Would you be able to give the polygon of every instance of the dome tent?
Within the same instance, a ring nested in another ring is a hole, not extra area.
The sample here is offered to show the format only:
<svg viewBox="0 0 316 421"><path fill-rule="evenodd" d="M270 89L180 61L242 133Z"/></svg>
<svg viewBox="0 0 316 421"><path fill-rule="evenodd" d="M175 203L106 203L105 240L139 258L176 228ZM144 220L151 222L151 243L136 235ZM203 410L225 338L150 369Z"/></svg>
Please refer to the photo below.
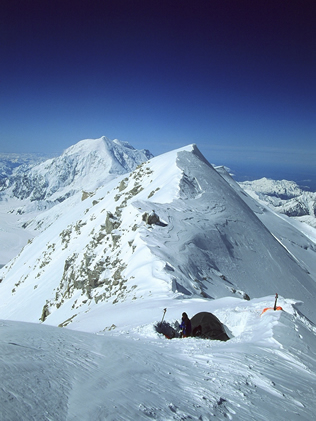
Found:
<svg viewBox="0 0 316 421"><path fill-rule="evenodd" d="M201 312L193 316L191 320L192 334L193 337L198 337L206 339L226 341L230 339L226 333L223 325L216 316L211 313L207 312ZM165 321L160 321L155 326L156 331L165 335L168 339L179 338L180 336L179 324L178 322L173 326L169 323Z"/></svg>
<svg viewBox="0 0 316 421"><path fill-rule="evenodd" d="M191 320L192 332L192 336L197 337L208 339L218 340L225 341L229 340L229 338L225 331L223 324L219 320L216 316L211 313L207 312L200 312L193 316Z"/></svg>

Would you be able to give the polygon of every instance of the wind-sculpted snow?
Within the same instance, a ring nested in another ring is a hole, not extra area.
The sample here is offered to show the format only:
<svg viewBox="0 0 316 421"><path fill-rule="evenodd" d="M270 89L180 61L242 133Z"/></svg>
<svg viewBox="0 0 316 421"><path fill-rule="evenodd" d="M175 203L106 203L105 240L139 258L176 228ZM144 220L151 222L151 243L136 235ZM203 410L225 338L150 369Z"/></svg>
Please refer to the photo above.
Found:
<svg viewBox="0 0 316 421"><path fill-rule="evenodd" d="M203 158L194 145L158 157L140 165L128 175L117 177L94 193L74 196L63 203L50 210L50 214L61 212L57 219L0 272L2 278L1 289L4 304L0 309L0 316L18 320L40 321L49 324L64 326L82 322L90 311L95 310L96 317L101 317L106 307L132 301L146 300L163 295L173 298L196 297L211 299L227 296L237 296L246 299L266 295L277 289L279 293L302 300L305 315L315 321L314 300L316 293L315 259L316 251L312 241L305 237L304 250L297 230L290 224L283 225L277 216L262 209L256 202L229 183ZM287 247L283 235L290 240L292 247ZM268 215L267 224L264 223L264 215ZM32 310L28 311L31 302Z"/></svg>
<svg viewBox="0 0 316 421"><path fill-rule="evenodd" d="M0 319L0 367L1 373L0 418L8 421L45 419L74 420L195 419L267 420L273 416L279 419L313 420L316 372L315 338L316 252L314 231L303 231L289 218L278 215L251 197L222 169L215 170L205 159L194 144L139 164L132 172L108 178L104 185L96 189L84 188L36 217L26 227L41 225L41 231L0 272ZM154 325L161 320L164 309L168 309L164 320L176 325L185 310L190 317L199 312L212 312L223 324L230 339L224 343L193 338L168 340L154 331ZM278 303L284 310L262 312L265 307L273 307L275 291L280 294ZM12 320L34 323L26 324L13 323ZM103 141L94 146L102 147Z"/></svg>
<svg viewBox="0 0 316 421"><path fill-rule="evenodd" d="M62 421L75 420L111 420L120 421L153 419L158 421L191 419L196 420L248 420L265 421L270 418L311 421L314 417L315 407L316 355L316 342L315 329L296 311L293 301L280 298L280 303L285 310L267 312L261 316L261 310L273 301L273 296L247 301L229 298L214 301L182 300L153 302L149 313L144 302L140 303L134 312L132 303L123 308L130 317L124 317L117 306L112 307L111 313L118 326L112 331L103 330L108 322L109 312L105 314L97 335L46 326L0 320L0 363L1 377L0 400L0 418L6 421L56 419ZM167 306L166 320L172 321L180 315L184 307L190 315L207 308L224 323L232 338L226 342L214 341L192 338L168 340L154 331L153 324L162 314L158 311Z"/></svg>

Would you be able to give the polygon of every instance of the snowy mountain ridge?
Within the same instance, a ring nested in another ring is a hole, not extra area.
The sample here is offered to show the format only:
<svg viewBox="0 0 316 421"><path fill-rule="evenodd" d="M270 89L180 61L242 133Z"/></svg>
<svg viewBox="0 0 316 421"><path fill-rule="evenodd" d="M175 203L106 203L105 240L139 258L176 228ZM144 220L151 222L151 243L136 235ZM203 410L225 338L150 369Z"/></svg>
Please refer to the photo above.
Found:
<svg viewBox="0 0 316 421"><path fill-rule="evenodd" d="M301 229L305 225L277 213L248 195L230 176L224 168L212 168L194 144L140 163L130 172L105 179L103 185L95 184L95 190L83 188L40 214L36 211L22 214L19 218L28 218L28 229L41 224L34 237L0 272L0 328L1 332L0 351L1 359L0 418L7 421L55 419L69 421L74 419L124 421L153 419L158 421L175 420L247 420L264 421L274 416L281 420L310 421L315 414L316 337L314 301L316 290L316 236L311 227L307 237ZM222 322L230 339L226 342L190 338L168 340L153 328L165 312L168 323L178 323L184 310L190 317L201 311L212 312ZM7 197L0 204L4 210L11 210L14 203L21 207L21 200ZM274 295L277 290L282 311L273 311ZM1 220L9 223L8 215L14 220L19 215L3 213ZM6 246L12 236L12 228L8 237L3 230ZM21 237L19 231L12 241Z"/></svg>
<svg viewBox="0 0 316 421"><path fill-rule="evenodd" d="M147 150L138 151L126 142L116 140L112 141L104 136L98 139L89 139L83 140L67 149L61 156L33 165L29 164L21 165L21 158L18 167L13 170L11 175L4 177L0 182L0 265L6 263L18 253L22 247L38 233L54 222L64 211L63 206L58 206L65 200L78 192L84 196L88 195L96 189L120 174L128 173L153 155Z"/></svg>
<svg viewBox="0 0 316 421"><path fill-rule="evenodd" d="M314 300L316 292L316 245L290 224L280 227L280 219L243 193L237 183L229 183L204 158L194 144L144 162L131 173L116 177L85 198L80 192L57 206L64 211L14 259L1 270L1 291L5 303L0 309L0 317L20 320L39 321L54 325L84 325L88 314L93 311L95 321L106 313L111 320L112 304L122 305L128 301L150 300L161 295L170 299L199 297L208 300L227 296L254 297L269 295L277 287L280 293L303 301L304 315L315 321Z"/></svg>
<svg viewBox="0 0 316 421"><path fill-rule="evenodd" d="M295 218L300 221L304 222L315 228L316 228L316 192L310 192L302 189L294 181L280 180L274 180L263 178L258 180L241 182L239 183L246 192L257 200L264 202L272 209L282 214Z"/></svg>
<svg viewBox="0 0 316 421"><path fill-rule="evenodd" d="M239 184L245 189L249 188L257 191L261 193L281 199L290 199L298 196L302 193L302 189L298 186L296 182L292 181L284 180L274 180L264 177L258 180L241 182Z"/></svg>
<svg viewBox="0 0 316 421"><path fill-rule="evenodd" d="M154 419L158 421L191 419L196 421L210 419L243 421L248 420L264 421L274 416L281 420L308 421L313 419L315 408L315 385L316 340L315 329L298 314L291 300L280 299L284 311L268 312L260 316L262 308L270 304L274 297L248 301L230 298L210 301L207 305L194 300L176 300L173 307L168 307L167 315L168 321L178 317L184 307L191 315L205 308L218 316L229 329L233 337L227 342L202 340L194 338L167 340L153 330L153 320L160 320L162 308L154 301L149 313L142 302L136 311L132 306L125 308L125 315L115 306L116 319L122 322L122 329L107 329L93 335L88 333L42 325L8 321L0 321L1 336L0 351L3 357L0 361L2 377L0 416L6 420L74 419L126 421ZM104 317L103 326L109 321Z"/></svg>

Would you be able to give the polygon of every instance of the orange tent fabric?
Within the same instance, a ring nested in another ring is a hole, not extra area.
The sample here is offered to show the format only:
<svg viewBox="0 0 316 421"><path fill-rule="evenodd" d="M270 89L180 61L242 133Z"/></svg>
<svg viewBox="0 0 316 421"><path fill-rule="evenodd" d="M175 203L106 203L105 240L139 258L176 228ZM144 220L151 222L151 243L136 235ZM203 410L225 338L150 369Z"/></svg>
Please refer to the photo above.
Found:
<svg viewBox="0 0 316 421"><path fill-rule="evenodd" d="M282 310L284 309L280 306L275 307L277 308L271 307L270 307L263 309L263 310L261 314L261 315L263 314L268 310Z"/></svg>

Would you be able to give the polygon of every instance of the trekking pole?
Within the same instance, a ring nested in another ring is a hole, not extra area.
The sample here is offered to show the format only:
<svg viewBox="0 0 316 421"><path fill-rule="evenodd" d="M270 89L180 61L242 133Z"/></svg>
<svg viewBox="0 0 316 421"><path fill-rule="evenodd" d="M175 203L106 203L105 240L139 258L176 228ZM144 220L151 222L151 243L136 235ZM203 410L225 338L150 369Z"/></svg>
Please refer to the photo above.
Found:
<svg viewBox="0 0 316 421"><path fill-rule="evenodd" d="M277 300L278 298L278 294L277 292L275 296L274 311L276 311Z"/></svg>
<svg viewBox="0 0 316 421"><path fill-rule="evenodd" d="M163 316L161 322L162 323L164 319L165 313L166 315L167 308L166 308L162 311L164 311Z"/></svg>

